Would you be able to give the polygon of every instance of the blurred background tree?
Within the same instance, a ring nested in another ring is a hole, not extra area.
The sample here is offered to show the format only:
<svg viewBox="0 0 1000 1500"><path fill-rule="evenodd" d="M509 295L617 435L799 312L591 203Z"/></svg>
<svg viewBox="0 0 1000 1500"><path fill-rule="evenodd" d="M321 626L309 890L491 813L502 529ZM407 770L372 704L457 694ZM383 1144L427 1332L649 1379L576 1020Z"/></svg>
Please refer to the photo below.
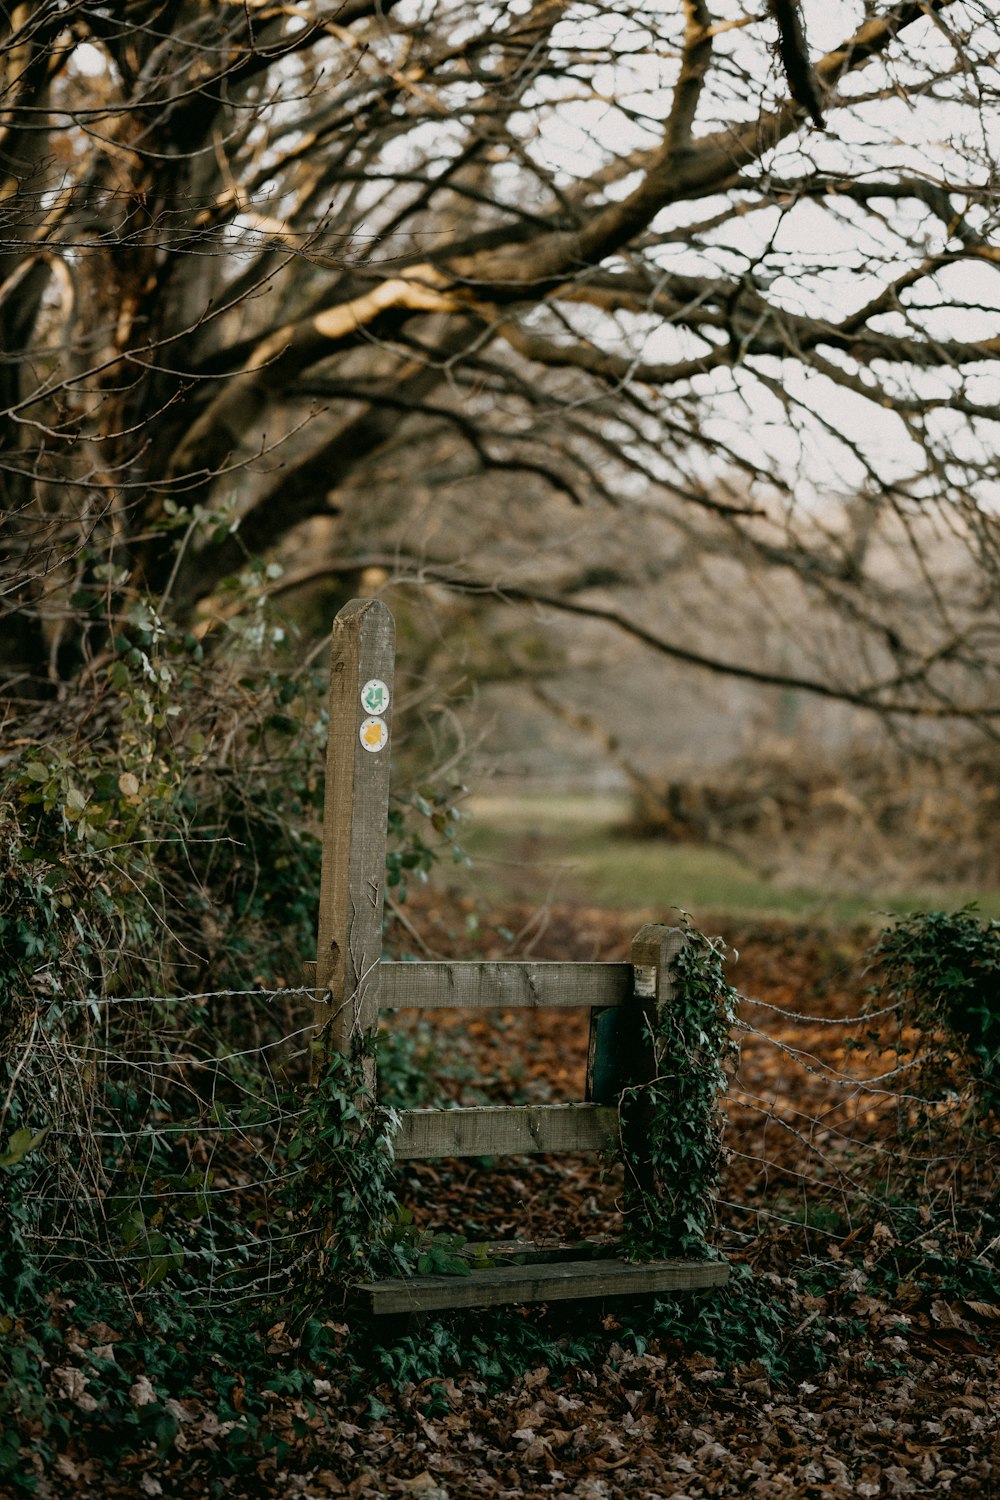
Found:
<svg viewBox="0 0 1000 1500"><path fill-rule="evenodd" d="M802 701L840 703L890 724L994 732L997 722L997 356L1000 351L995 161L989 136L998 80L993 8L976 0L816 5L529 3L208 0L41 0L0 10L0 469L4 493L3 668L9 749L19 754L60 734L120 737L120 698L145 682L166 700L148 714L147 762L193 744L237 745L248 654L281 647L273 596L303 634L299 663L344 597L392 582L423 585L438 615L413 618L419 668L433 674L438 637L452 634L467 676L552 677L561 661L591 669L619 638L695 673L771 692L773 730L794 734ZM601 722L658 694L628 656ZM173 651L188 665L189 699L163 665ZM656 770L654 732L641 771ZM568 615L568 632L538 627Z"/></svg>

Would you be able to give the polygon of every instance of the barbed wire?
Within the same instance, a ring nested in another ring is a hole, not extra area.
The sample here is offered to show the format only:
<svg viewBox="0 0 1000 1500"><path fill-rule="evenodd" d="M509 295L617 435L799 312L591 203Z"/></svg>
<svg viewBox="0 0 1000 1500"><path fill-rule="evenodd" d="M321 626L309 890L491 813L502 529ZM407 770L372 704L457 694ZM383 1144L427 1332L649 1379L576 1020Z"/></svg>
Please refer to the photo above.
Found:
<svg viewBox="0 0 1000 1500"><path fill-rule="evenodd" d="M156 1199L167 1199L188 1198L200 1200L209 1197L220 1197L233 1193L246 1194L257 1188L270 1188L303 1175L305 1168L300 1167L293 1170L274 1174L268 1177L241 1183L216 1185L212 1184L204 1187L181 1189L157 1188ZM37 1202L76 1204L79 1200L73 1196L53 1194L35 1193L32 1198Z"/></svg>
<svg viewBox="0 0 1000 1500"><path fill-rule="evenodd" d="M787 1117L776 1111L774 1102L744 1090L739 1090L739 1098L730 1100L739 1108L746 1109L766 1118L778 1125L795 1129ZM802 1120L827 1133L839 1135L845 1143L857 1144L856 1136L838 1128L832 1121L809 1115L802 1111L790 1110L791 1115L800 1115ZM957 1151L953 1153L938 1153L932 1156L917 1158L925 1165L940 1165L965 1159L965 1152ZM865 1150L875 1156L883 1155L895 1162L898 1158L898 1152L873 1139L865 1142ZM928 1105L932 1105L937 1101L927 1100Z"/></svg>
<svg viewBox="0 0 1000 1500"><path fill-rule="evenodd" d="M174 1253L185 1258L216 1260L227 1255L236 1255L255 1249L268 1249L277 1245L308 1238L315 1238L315 1229L311 1226L304 1229L283 1234L278 1236L238 1241L228 1244L200 1248L181 1245ZM109 1251L95 1242L86 1240L83 1236L66 1235L60 1243L79 1245L86 1253L89 1264L101 1263L109 1265L145 1264L161 1255L169 1254L169 1246L162 1251L146 1249L139 1253ZM61 1258L51 1248L44 1257L49 1264ZM63 1252L62 1259L77 1259L67 1252ZM35 1235L35 1239L45 1244L43 1235Z"/></svg>
<svg viewBox="0 0 1000 1500"><path fill-rule="evenodd" d="M283 1112L268 1119L250 1124L239 1122L227 1124L199 1120L173 1126L156 1124L130 1130L93 1130L88 1128L85 1132L68 1128L51 1127L49 1133L54 1136L66 1138L79 1138L81 1134L97 1139L147 1139L162 1135L191 1134L193 1130L222 1134L229 1133L246 1135L250 1131L263 1129L270 1125L304 1117L308 1111L303 1110Z"/></svg>
<svg viewBox="0 0 1000 1500"><path fill-rule="evenodd" d="M117 1062L124 1066L134 1066L146 1069L191 1067L206 1068L236 1061L244 1057L259 1056L282 1047L302 1036L310 1034L314 1028L306 1026L289 1033L274 1041L259 1044L241 1051L226 1052L221 1058L207 1054L203 1057L177 1055L161 1060L152 1059L141 1054L129 1055L118 1054L90 1043L82 1044L60 1041L59 1046L65 1053L75 1053L90 1060L101 1057Z"/></svg>
<svg viewBox="0 0 1000 1500"><path fill-rule="evenodd" d="M899 1000L890 1005L854 1016L842 1017L825 1017L794 1011L757 998L740 994L739 999L741 1004L747 1004L770 1011L786 1019L791 1019L811 1024L834 1027L850 1027L862 1025L871 1020L899 1012L907 1003L905 999ZM742 1026L747 1024L737 1020L737 1025Z"/></svg>
<svg viewBox="0 0 1000 1500"><path fill-rule="evenodd" d="M812 1054L796 1048L769 1034L748 1026L746 1031L761 1038L790 1058L794 1059L803 1070L830 1083L839 1083L862 1092L891 1095L894 1099L903 1099L918 1103L931 1102L918 1096L900 1095L896 1091L873 1089L870 1085L919 1069L932 1060L939 1060L948 1057L947 1049L941 1048L930 1051L919 1057L915 1057L893 1069L864 1078L854 1075L841 1073ZM819 1065L813 1068L805 1059Z"/></svg>
<svg viewBox="0 0 1000 1500"><path fill-rule="evenodd" d="M284 986L272 989L258 986L248 989L227 989L192 992L172 996L154 995L130 996L89 996L82 999L54 997L51 1003L69 1008L112 1007L135 1005L173 1005L217 999L232 999L253 998L269 1000L292 997L310 997L318 1004L326 1004L329 999L329 991L313 986Z"/></svg>

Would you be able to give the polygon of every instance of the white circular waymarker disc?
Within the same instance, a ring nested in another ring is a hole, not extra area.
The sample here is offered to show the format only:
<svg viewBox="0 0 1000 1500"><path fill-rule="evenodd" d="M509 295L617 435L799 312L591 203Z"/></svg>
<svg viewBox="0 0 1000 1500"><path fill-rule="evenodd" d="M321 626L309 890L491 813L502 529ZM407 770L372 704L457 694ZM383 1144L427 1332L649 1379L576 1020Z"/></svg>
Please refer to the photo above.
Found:
<svg viewBox="0 0 1000 1500"><path fill-rule="evenodd" d="M376 753L382 750L388 742L389 736L388 726L382 718L376 716L372 716L365 719L360 727L359 735L363 748L372 753Z"/></svg>
<svg viewBox="0 0 1000 1500"><path fill-rule="evenodd" d="M370 715L384 715L388 708L390 699L388 686L381 679L372 679L367 681L361 690L361 704Z"/></svg>

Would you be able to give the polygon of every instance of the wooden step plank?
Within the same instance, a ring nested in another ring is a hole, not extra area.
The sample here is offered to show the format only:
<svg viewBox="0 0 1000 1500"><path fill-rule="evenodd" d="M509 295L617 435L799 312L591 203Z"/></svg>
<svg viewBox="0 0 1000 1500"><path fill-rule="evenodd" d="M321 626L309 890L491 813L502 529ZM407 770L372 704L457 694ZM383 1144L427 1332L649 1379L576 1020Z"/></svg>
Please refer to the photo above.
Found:
<svg viewBox="0 0 1000 1500"><path fill-rule="evenodd" d="M542 1241L511 1239L481 1242L466 1247L471 1251L485 1254L489 1265L520 1265L576 1261L613 1260L620 1258L621 1250L620 1238L608 1235L579 1240L556 1240Z"/></svg>
<svg viewBox="0 0 1000 1500"><path fill-rule="evenodd" d="M393 1145L397 1161L433 1158L598 1151L613 1147L619 1139L619 1120L617 1107L580 1103L539 1106L493 1106L472 1108L407 1110L400 1113L400 1126Z"/></svg>
<svg viewBox="0 0 1000 1500"><path fill-rule="evenodd" d="M355 1289L375 1314L404 1314L456 1308L485 1307L519 1303L546 1302L685 1291L723 1285L728 1280L729 1268L726 1262L672 1260L633 1264L616 1260L588 1261L522 1266L503 1266L474 1271L467 1277L435 1276L390 1279L361 1285Z"/></svg>
<svg viewBox="0 0 1000 1500"><path fill-rule="evenodd" d="M632 965L624 963L508 962L382 962L379 967L379 1002L381 1009L436 1008L500 1009L552 1007L565 1008L618 1007L628 1002L632 989Z"/></svg>

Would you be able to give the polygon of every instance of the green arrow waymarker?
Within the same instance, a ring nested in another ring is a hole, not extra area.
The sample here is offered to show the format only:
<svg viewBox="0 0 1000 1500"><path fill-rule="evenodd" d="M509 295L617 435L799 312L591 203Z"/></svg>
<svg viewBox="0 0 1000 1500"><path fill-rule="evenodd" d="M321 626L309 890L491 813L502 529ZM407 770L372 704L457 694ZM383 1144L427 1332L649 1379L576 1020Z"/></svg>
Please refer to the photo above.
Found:
<svg viewBox="0 0 1000 1500"><path fill-rule="evenodd" d="M384 713L388 706L389 698L388 688L384 682L378 679L372 679L365 683L361 693L361 699L363 706L369 713L376 714Z"/></svg>

